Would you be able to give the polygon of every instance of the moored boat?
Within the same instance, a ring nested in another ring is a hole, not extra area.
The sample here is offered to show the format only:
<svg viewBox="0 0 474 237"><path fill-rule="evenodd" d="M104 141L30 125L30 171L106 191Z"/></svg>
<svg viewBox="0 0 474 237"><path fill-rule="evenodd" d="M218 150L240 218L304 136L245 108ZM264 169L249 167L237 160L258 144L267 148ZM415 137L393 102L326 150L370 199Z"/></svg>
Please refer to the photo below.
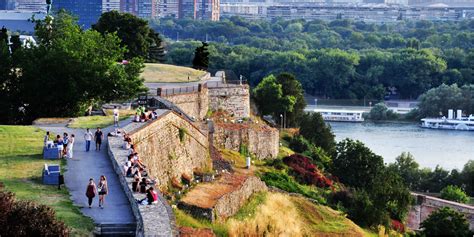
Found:
<svg viewBox="0 0 474 237"><path fill-rule="evenodd" d="M421 119L421 127L425 128L438 129L456 130L467 131L474 131L474 117L472 114L467 117L462 115L462 110L457 110L457 115L458 116L454 117L454 110L448 110L448 117L434 118L425 118Z"/></svg>
<svg viewBox="0 0 474 237"><path fill-rule="evenodd" d="M325 121L350 122L363 122L364 120L363 116L364 111L349 110L333 109L318 108L313 110L313 112L315 112L320 113Z"/></svg>

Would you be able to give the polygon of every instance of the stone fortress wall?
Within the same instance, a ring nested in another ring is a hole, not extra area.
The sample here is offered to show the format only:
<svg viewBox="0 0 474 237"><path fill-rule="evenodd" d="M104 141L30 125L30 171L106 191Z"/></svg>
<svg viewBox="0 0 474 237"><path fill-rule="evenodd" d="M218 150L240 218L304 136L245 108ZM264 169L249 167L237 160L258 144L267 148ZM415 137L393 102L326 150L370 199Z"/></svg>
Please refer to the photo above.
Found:
<svg viewBox="0 0 474 237"><path fill-rule="evenodd" d="M212 164L209 153L209 147L207 135L203 134L198 128L174 112L166 111L155 120L138 129L132 131L128 131L137 152L138 152L143 163L147 165L147 169L151 177L155 177L157 181L156 187L166 190L173 179L181 180L182 175L185 174L189 177L193 177L193 171L198 170L208 170L212 169ZM180 130L183 135L180 137Z"/></svg>
<svg viewBox="0 0 474 237"><path fill-rule="evenodd" d="M249 85L227 84L219 82L208 82L207 85L209 89L208 91L209 101L209 107L212 111L225 110L234 117L239 118L246 118L250 117L250 102Z"/></svg>

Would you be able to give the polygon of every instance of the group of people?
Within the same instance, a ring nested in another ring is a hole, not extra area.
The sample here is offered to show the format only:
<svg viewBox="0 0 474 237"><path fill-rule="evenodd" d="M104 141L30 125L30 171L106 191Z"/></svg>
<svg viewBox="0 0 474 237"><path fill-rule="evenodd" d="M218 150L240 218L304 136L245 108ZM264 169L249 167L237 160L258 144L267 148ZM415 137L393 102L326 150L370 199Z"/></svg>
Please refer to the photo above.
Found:
<svg viewBox="0 0 474 237"><path fill-rule="evenodd" d="M145 166L140 159L138 152L137 153L130 137L125 134L124 137L124 148L129 150L128 158L124 165L124 175L133 178L132 184L132 188L133 192L142 193L146 194L146 198L136 201L141 204L145 205L154 203L158 201L158 196L155 190L151 185L155 184L156 182L148 177L148 173Z"/></svg>
<svg viewBox="0 0 474 237"><path fill-rule="evenodd" d="M133 119L134 122L146 122L150 120L153 120L157 118L157 112L155 111L150 111L146 110L144 106L139 106L136 111L136 113Z"/></svg>
<svg viewBox="0 0 474 237"><path fill-rule="evenodd" d="M58 158L68 158L72 159L73 157L73 149L75 141L75 135L71 133L70 137L69 134L64 132L62 137L58 134L54 140L51 140L50 133L51 132L47 131L44 137L44 146L47 147L56 147L58 150Z"/></svg>
<svg viewBox="0 0 474 237"><path fill-rule="evenodd" d="M109 191L106 177L103 175L101 175L98 184L96 185L93 178L89 178L89 183L87 186L86 192L85 194L88 199L88 202L89 208L92 208L92 204L94 199L98 194L99 198L99 208L103 209L104 207L105 201L105 197L108 193Z"/></svg>
<svg viewBox="0 0 474 237"><path fill-rule="evenodd" d="M90 149L90 145L92 140L94 138L96 151L100 151L102 142L104 139L104 135L100 127L98 127L93 135L89 128L87 128L85 134L84 132L84 137L86 144L86 151L87 153Z"/></svg>

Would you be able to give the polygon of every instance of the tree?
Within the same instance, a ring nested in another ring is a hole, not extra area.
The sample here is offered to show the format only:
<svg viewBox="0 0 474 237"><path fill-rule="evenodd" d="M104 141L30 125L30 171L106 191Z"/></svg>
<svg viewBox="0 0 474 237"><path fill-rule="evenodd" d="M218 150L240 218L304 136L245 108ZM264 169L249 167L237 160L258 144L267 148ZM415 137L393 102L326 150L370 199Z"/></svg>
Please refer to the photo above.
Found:
<svg viewBox="0 0 474 237"><path fill-rule="evenodd" d="M361 142L347 138L347 139L341 141L337 144L336 155L333 159L332 174L339 178L341 182L349 186L356 188L370 189L375 183L376 179L383 170L384 169L383 158L375 154Z"/></svg>
<svg viewBox="0 0 474 237"><path fill-rule="evenodd" d="M202 46L196 48L195 51L193 62L193 68L200 70L207 70L209 66L209 55L208 48L209 44L205 42L202 42Z"/></svg>
<svg viewBox="0 0 474 237"><path fill-rule="evenodd" d="M161 63L165 62L165 57L166 55L162 40L161 39L158 33L156 33L152 30L150 30L150 34L151 34L150 38L154 39L153 40L149 47L147 61L152 63L156 63L157 62Z"/></svg>
<svg viewBox="0 0 474 237"><path fill-rule="evenodd" d="M474 182L473 184L474 176L474 160L470 160L465 164L461 173L462 181L466 191L469 196L474 196Z"/></svg>
<svg viewBox="0 0 474 237"><path fill-rule="evenodd" d="M142 59L132 59L126 64L121 64L125 50L120 45L120 41L116 35L110 34L103 36L98 32L91 30L82 31L73 18L61 10L55 18L51 26L44 19L36 22L35 33L39 42L37 47L23 48L11 56L12 62L10 70L10 77L13 77L14 83L9 83L4 90L9 92L12 88L18 91L11 99L17 106L12 107L12 114L18 114L7 123L29 123L39 117L67 117L81 115L90 104L97 102L107 102L113 100L130 99L145 90L142 80L139 75L143 67ZM13 68L21 70L21 74L13 72ZM16 111L22 111L19 115Z"/></svg>
<svg viewBox="0 0 474 237"><path fill-rule="evenodd" d="M395 163L390 164L388 168L396 172L403 180L406 185L412 190L418 190L421 180L421 176L419 168L419 164L415 161L413 156L411 153L407 153L403 152L400 156L397 157Z"/></svg>
<svg viewBox="0 0 474 237"><path fill-rule="evenodd" d="M291 108L291 110L287 110L282 112L286 112L286 116L287 126L295 126L299 117L304 113L304 109L306 106L306 102L304 98L304 91L300 82L296 78L293 74L287 73L280 73L276 78L277 83L281 84L282 92L282 97L291 97L295 100L294 104Z"/></svg>
<svg viewBox="0 0 474 237"><path fill-rule="evenodd" d="M447 115L448 109L454 109L459 108L463 99L461 88L458 87L456 83L450 86L443 84L436 88L431 89L425 93L420 96L419 110L420 116L438 116L441 114Z"/></svg>
<svg viewBox="0 0 474 237"><path fill-rule="evenodd" d="M259 109L261 114L266 115L272 115L275 117L277 117L284 112L288 112L289 113L293 112L296 101L295 96L289 94L284 96L283 88L282 84L279 83L278 79L273 76L274 75L269 75L262 80L257 86L254 90L254 95L256 103ZM286 79L281 79L285 84L291 84L284 80ZM291 92L290 88L287 93Z"/></svg>
<svg viewBox="0 0 474 237"><path fill-rule="evenodd" d="M103 35L114 33L121 39L120 45L127 48L127 52L125 54L125 59L130 59L136 57L141 57L145 59L149 58L149 48L154 44L160 47L161 39L158 41L159 37L149 26L147 21L129 13L121 13L117 11L111 11L102 14L97 23L92 26L93 29L99 32Z"/></svg>
<svg viewBox="0 0 474 237"><path fill-rule="evenodd" d="M449 200L462 203L468 203L470 199L469 198L465 192L460 188L456 186L450 185L447 186L441 190L440 195L441 193L441 198L448 200Z"/></svg>
<svg viewBox="0 0 474 237"><path fill-rule="evenodd" d="M384 120L396 118L397 115L391 110L389 110L385 103L381 102L379 103L377 103L370 111L369 115L370 119L377 120Z"/></svg>
<svg viewBox="0 0 474 237"><path fill-rule="evenodd" d="M335 151L336 144L334 135L331 130L330 126L325 123L320 113L304 113L300 118L299 125L300 123L300 134L305 138L314 144L315 146L320 147L330 155Z"/></svg>
<svg viewBox="0 0 474 237"><path fill-rule="evenodd" d="M469 224L466 219L464 215L448 207L444 207L437 210L430 214L428 218L421 223L422 233L426 236L448 236L459 237L470 236L473 234L469 229Z"/></svg>

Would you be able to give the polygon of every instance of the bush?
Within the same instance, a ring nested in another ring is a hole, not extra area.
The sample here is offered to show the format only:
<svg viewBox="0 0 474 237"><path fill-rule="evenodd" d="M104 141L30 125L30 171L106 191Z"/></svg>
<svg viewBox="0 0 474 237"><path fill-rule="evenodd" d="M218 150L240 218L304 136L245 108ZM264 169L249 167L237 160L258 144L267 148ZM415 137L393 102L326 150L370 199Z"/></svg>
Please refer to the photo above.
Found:
<svg viewBox="0 0 474 237"><path fill-rule="evenodd" d="M422 233L426 236L453 236L457 237L472 236L473 233L469 230L469 224L464 215L452 209L447 207L443 207L433 212L426 220L421 223Z"/></svg>
<svg viewBox="0 0 474 237"><path fill-rule="evenodd" d="M377 104L371 109L371 110L369 114L369 118L373 120L378 120L397 119L398 117L398 115L391 110L389 110L385 103L381 102Z"/></svg>
<svg viewBox="0 0 474 237"><path fill-rule="evenodd" d="M29 201L15 201L13 193L0 191L0 227L0 236L68 236L69 232L64 223L56 220L55 217L55 213L53 209L44 205L38 205Z"/></svg>
<svg viewBox="0 0 474 237"><path fill-rule="evenodd" d="M469 202L469 198L465 192L460 188L456 186L450 185L447 186L441 190L441 198L444 199L462 203L467 203Z"/></svg>
<svg viewBox="0 0 474 237"><path fill-rule="evenodd" d="M309 157L313 160L313 163L323 168L327 168L330 166L331 160L330 156L321 148L316 146L304 138L303 136L299 135L300 136L295 136L290 139L289 140L289 148L298 153L301 153Z"/></svg>
<svg viewBox="0 0 474 237"><path fill-rule="evenodd" d="M297 179L302 183L306 184L315 185L322 188L329 187L333 187L333 182L329 178L325 177L319 169L315 165L311 163L311 160L307 157L297 154L292 155L284 158L283 162L291 168L292 172Z"/></svg>

